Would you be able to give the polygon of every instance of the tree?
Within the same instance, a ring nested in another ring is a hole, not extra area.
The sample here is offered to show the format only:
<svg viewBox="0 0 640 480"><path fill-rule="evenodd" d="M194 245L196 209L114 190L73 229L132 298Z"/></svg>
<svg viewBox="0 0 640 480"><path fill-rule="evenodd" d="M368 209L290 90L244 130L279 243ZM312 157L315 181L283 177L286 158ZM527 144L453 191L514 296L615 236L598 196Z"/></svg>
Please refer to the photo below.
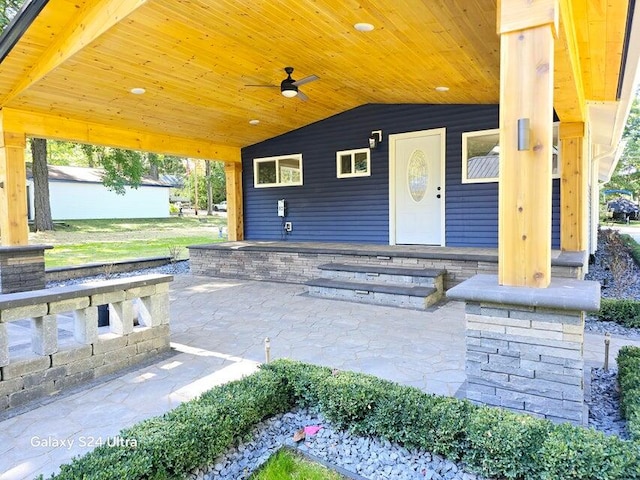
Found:
<svg viewBox="0 0 640 480"><path fill-rule="evenodd" d="M0 0L0 34L4 29L8 25L18 12L22 6L25 0Z"/></svg>
<svg viewBox="0 0 640 480"><path fill-rule="evenodd" d="M622 155L614 172L611 179L607 184L607 188L629 190L636 194L640 193L640 101L637 95L633 102L623 135L623 139L627 142Z"/></svg>
<svg viewBox="0 0 640 480"><path fill-rule="evenodd" d="M33 137L30 141L33 162L32 167L32 173L34 185L34 223L35 231L44 231L53 230L53 225L51 213L49 191L48 176L47 153L47 140Z"/></svg>

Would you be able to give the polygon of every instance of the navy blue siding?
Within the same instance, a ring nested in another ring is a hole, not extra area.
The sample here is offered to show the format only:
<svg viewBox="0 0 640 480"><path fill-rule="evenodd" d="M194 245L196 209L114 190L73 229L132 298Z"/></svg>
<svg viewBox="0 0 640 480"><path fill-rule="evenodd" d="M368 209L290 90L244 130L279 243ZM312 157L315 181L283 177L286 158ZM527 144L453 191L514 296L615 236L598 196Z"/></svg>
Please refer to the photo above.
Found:
<svg viewBox="0 0 640 480"><path fill-rule="evenodd" d="M388 138L390 134L446 127L446 245L497 247L498 202L497 183L461 184L461 136L464 132L498 127L498 105L365 105L242 150L245 238L249 240L277 240L285 238L295 241L327 241L389 244L389 179ZM303 154L303 186L266 188L253 188L253 158L296 153ZM371 152L371 176L346 179L336 178L336 151L368 147L367 140L371 131L382 129L384 143ZM277 200L283 198L287 200L287 219L294 225L291 234L283 236L282 221L276 214ZM554 248L559 244L559 188L554 180Z"/></svg>

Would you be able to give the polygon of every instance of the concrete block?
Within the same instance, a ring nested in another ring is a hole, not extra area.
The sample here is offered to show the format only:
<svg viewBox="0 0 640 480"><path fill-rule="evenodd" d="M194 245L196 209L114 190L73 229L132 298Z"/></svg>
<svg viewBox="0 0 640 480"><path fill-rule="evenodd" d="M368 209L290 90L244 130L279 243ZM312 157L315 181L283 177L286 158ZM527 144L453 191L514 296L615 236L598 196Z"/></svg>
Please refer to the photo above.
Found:
<svg viewBox="0 0 640 480"><path fill-rule="evenodd" d="M167 336L160 336L162 337L158 337L153 340L155 348L162 352L170 349L170 338Z"/></svg>
<svg viewBox="0 0 640 480"><path fill-rule="evenodd" d="M0 323L0 367L4 366L9 364L10 360L9 346L8 329L6 323Z"/></svg>
<svg viewBox="0 0 640 480"><path fill-rule="evenodd" d="M536 378L564 384L580 386L584 380L581 372L578 376L558 374L537 370L536 373Z"/></svg>
<svg viewBox="0 0 640 480"><path fill-rule="evenodd" d="M24 382L23 377L17 377L12 379L0 381L0 397L7 396L18 391L22 390L24 387Z"/></svg>
<svg viewBox="0 0 640 480"><path fill-rule="evenodd" d="M488 353L480 352L473 351L468 349L466 353L466 359L469 360L480 363L488 363L489 361L489 355Z"/></svg>
<svg viewBox="0 0 640 480"><path fill-rule="evenodd" d="M127 336L128 341L127 344L130 345L136 344L142 342L148 341L161 335L162 333L158 327L153 328L149 327L142 327L140 328L134 328L133 332Z"/></svg>
<svg viewBox="0 0 640 480"><path fill-rule="evenodd" d="M74 311L74 338L78 343L85 344L91 344L95 343L98 337L98 310L97 306L91 306L84 309Z"/></svg>
<svg viewBox="0 0 640 480"><path fill-rule="evenodd" d="M572 342L577 343L581 345L584 343L584 335L582 334L573 334L563 333L562 336L562 340L568 342Z"/></svg>
<svg viewBox="0 0 640 480"><path fill-rule="evenodd" d="M506 330L506 334L510 336L530 337L536 340L532 340L532 343L537 340L538 339L550 339L562 341L563 339L563 334L561 331L545 330L540 330L529 328L507 327Z"/></svg>
<svg viewBox="0 0 640 480"><path fill-rule="evenodd" d="M583 358L581 349L572 349L551 347L547 346L518 343L516 347L514 344L513 348L517 348L523 353L530 353L534 355L545 356L551 356L565 358L572 360L580 360ZM510 349L512 346L510 343Z"/></svg>
<svg viewBox="0 0 640 480"><path fill-rule="evenodd" d="M96 355L101 354L115 350L120 350L127 346L128 341L127 337L123 336L118 336L114 334L106 334L104 335L100 335L98 339L93 346L93 354Z"/></svg>
<svg viewBox="0 0 640 480"><path fill-rule="evenodd" d="M481 315L473 315L466 313L466 321L471 322L486 324L500 325L516 327L527 328L531 327L531 320L514 319L506 317L489 316Z"/></svg>
<svg viewBox="0 0 640 480"><path fill-rule="evenodd" d="M134 314L133 303L130 299L125 301L111 303L109 307L109 315L110 331L115 334L120 335L129 335L133 330L133 312Z"/></svg>
<svg viewBox="0 0 640 480"><path fill-rule="evenodd" d="M465 313L468 314L473 314L480 315L481 313L481 307L479 303L471 302L466 302L465 307Z"/></svg>
<svg viewBox="0 0 640 480"><path fill-rule="evenodd" d="M491 305L481 304L481 315L484 317L494 317L509 318L509 310L505 308L496 308L493 304Z"/></svg>
<svg viewBox="0 0 640 480"><path fill-rule="evenodd" d="M39 355L50 355L54 353L58 350L58 338L57 315L46 315L42 317L36 317L31 319L31 340L33 352Z"/></svg>
<svg viewBox="0 0 640 480"><path fill-rule="evenodd" d="M485 332L489 332L498 333L504 335L506 332L506 326L498 324L482 323L474 321L467 320L466 328L469 330L473 330L477 331L482 332L482 336L484 336Z"/></svg>
<svg viewBox="0 0 640 480"><path fill-rule="evenodd" d="M538 330L549 330L562 332L565 326L565 325L558 323L544 322L532 320L531 323L531 328Z"/></svg>
<svg viewBox="0 0 640 480"><path fill-rule="evenodd" d="M521 359L520 364L522 368L529 370L552 373L557 374L564 374L564 369L563 365L556 364L552 363L547 363L540 361L536 361Z"/></svg>
<svg viewBox="0 0 640 480"><path fill-rule="evenodd" d="M92 345L84 345L82 346L74 347L61 350L51 355L52 363L52 367L55 367L75 362L91 357L93 352L93 348Z"/></svg>
<svg viewBox="0 0 640 480"><path fill-rule="evenodd" d="M118 371L128 367L132 364L132 358L123 358L115 362L107 363L99 367L94 370L95 376L97 378L102 376L111 374Z"/></svg>
<svg viewBox="0 0 640 480"><path fill-rule="evenodd" d="M81 297L75 298L54 302L49 302L49 314L53 314L57 313L68 312L80 309L84 309L90 305L90 299L87 295L86 297Z"/></svg>
<svg viewBox="0 0 640 480"><path fill-rule="evenodd" d="M48 383L53 381L54 382L63 378L67 375L66 367L62 366L48 369L44 371L24 376L23 378L24 384L24 389L29 389L36 386Z"/></svg>
<svg viewBox="0 0 640 480"><path fill-rule="evenodd" d="M118 302L121 302L125 300L125 290L117 290L119 291L96 294L91 296L91 306L96 306Z"/></svg>
<svg viewBox="0 0 640 480"><path fill-rule="evenodd" d="M584 325L563 324L562 327L562 331L567 334L576 334L583 335L584 333Z"/></svg>
<svg viewBox="0 0 640 480"><path fill-rule="evenodd" d="M517 310L511 310L511 318L515 318L548 323L569 324L576 325L580 324L582 320L579 315L574 312L570 313L561 314L556 311L541 311L537 309L533 312L529 312Z"/></svg>
<svg viewBox="0 0 640 480"><path fill-rule="evenodd" d="M126 358L131 358L136 355L137 351L136 345L130 345L120 349L111 351L104 354L104 360L103 365L107 365L118 362Z"/></svg>
<svg viewBox="0 0 640 480"><path fill-rule="evenodd" d="M156 285L146 285L148 286L138 287L132 288L125 291L125 300L131 300L131 299L147 297L155 294L157 289L156 290Z"/></svg>
<svg viewBox="0 0 640 480"><path fill-rule="evenodd" d="M156 294L161 294L165 293L168 294L170 285L169 282L162 282L164 283L159 283L155 285L156 289Z"/></svg>
<svg viewBox="0 0 640 480"><path fill-rule="evenodd" d="M69 363L65 365L67 372L68 376L72 376L80 373L88 371L92 371L99 367L103 365L104 361L104 353L99 355L95 355L85 359L74 362Z"/></svg>
<svg viewBox="0 0 640 480"><path fill-rule="evenodd" d="M519 367L521 366L519 357L510 356L506 356L498 354L490 354L489 357L489 363L492 365L501 365L513 367Z"/></svg>
<svg viewBox="0 0 640 480"><path fill-rule="evenodd" d="M73 375L68 375L55 381L54 383L56 390L64 390L93 380L95 377L93 369L88 371L80 372Z"/></svg>
<svg viewBox="0 0 640 480"><path fill-rule="evenodd" d="M6 322L24 319L44 316L48 314L48 307L47 303L41 303L39 304L31 305L6 309L0 312L0 322Z"/></svg>
<svg viewBox="0 0 640 480"><path fill-rule="evenodd" d="M12 407L21 406L36 400L42 398L55 391L55 387L53 381L33 387L29 389L24 389L9 395L9 406Z"/></svg>
<svg viewBox="0 0 640 480"><path fill-rule="evenodd" d="M12 362L1 368L3 380L9 380L17 377L21 377L48 369L51 365L51 358L48 356L38 356L35 357Z"/></svg>
<svg viewBox="0 0 640 480"><path fill-rule="evenodd" d="M0 411L5 410L9 408L9 397L7 396L0 396Z"/></svg>

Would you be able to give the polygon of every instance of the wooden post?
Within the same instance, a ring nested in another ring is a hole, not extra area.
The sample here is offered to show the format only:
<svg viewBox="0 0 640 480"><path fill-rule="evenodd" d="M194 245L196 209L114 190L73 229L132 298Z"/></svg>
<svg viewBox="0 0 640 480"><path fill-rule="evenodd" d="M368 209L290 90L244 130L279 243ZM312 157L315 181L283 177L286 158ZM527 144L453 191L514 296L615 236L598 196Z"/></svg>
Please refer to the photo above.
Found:
<svg viewBox="0 0 640 480"><path fill-rule="evenodd" d="M228 240L233 241L239 241L244 239L243 212L242 175L242 165L238 162L225 162L227 206L228 234Z"/></svg>
<svg viewBox="0 0 640 480"><path fill-rule="evenodd" d="M581 122L570 123L562 122L560 126L559 138L560 142L561 184L561 215L560 219L561 227L561 249L567 251L582 251L588 249L588 204L587 206L589 174L587 148L585 148L585 125Z"/></svg>
<svg viewBox="0 0 640 480"><path fill-rule="evenodd" d="M556 0L501 0L498 11L498 32L501 36L500 142L499 203L499 284L512 286L547 287L551 278L552 158L554 35L557 31L558 9ZM528 145L522 145L526 139L527 133L529 137Z"/></svg>
<svg viewBox="0 0 640 480"><path fill-rule="evenodd" d="M20 246L28 244L27 192L26 187L26 168L24 154L26 142L26 137L24 133L8 132L3 130L3 125L0 125L0 243L4 246Z"/></svg>

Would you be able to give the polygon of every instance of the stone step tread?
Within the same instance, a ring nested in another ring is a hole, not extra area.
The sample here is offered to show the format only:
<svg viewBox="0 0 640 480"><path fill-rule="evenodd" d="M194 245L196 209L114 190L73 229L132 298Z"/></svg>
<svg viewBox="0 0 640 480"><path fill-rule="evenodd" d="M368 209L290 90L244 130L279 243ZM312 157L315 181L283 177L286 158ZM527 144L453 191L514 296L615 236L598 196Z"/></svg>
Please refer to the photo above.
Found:
<svg viewBox="0 0 640 480"><path fill-rule="evenodd" d="M446 274L446 270L442 269L419 268L411 267L358 264L334 263L328 263L317 266L321 270L327 270L351 272L366 273L374 273L392 275L399 275L419 277L437 277Z"/></svg>
<svg viewBox="0 0 640 480"><path fill-rule="evenodd" d="M402 285L398 284L380 284L344 281L322 278L316 278L306 282L306 286L361 291L420 297L427 297L437 292L437 289L432 287Z"/></svg>

